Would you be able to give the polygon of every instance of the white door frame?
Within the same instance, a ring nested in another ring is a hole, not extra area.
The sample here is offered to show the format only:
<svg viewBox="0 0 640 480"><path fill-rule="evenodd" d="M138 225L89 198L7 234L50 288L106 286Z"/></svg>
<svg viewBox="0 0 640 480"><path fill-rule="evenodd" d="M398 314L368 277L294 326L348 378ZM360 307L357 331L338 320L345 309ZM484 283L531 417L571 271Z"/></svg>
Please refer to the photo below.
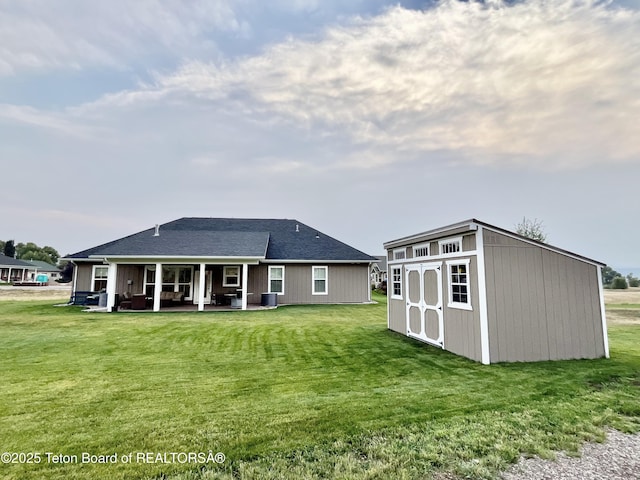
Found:
<svg viewBox="0 0 640 480"><path fill-rule="evenodd" d="M440 347L444 348L444 335L442 277L442 262L432 262L419 264L405 265L406 305L406 321L407 335ZM436 273L437 293L437 300L436 304L428 304L424 296L424 274L428 271L433 271ZM433 338L428 337L425 326L425 315L428 310L436 312L438 319L438 338ZM417 272L419 276L419 297L418 302L411 302L409 278L411 272ZM420 312L420 332L412 332L410 324L410 312L411 308L418 308Z"/></svg>

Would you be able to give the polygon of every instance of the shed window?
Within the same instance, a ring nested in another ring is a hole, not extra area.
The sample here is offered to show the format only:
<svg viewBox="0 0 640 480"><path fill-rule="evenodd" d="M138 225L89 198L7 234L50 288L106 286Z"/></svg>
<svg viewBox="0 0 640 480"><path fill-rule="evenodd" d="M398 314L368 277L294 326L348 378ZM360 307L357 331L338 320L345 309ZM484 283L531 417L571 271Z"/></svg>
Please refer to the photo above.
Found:
<svg viewBox="0 0 640 480"><path fill-rule="evenodd" d="M393 250L393 259L396 260L401 260L406 258L406 249L404 248L400 249L397 249Z"/></svg>
<svg viewBox="0 0 640 480"><path fill-rule="evenodd" d="M417 245L413 247L413 256L414 258L423 257L428 257L429 255L429 245L427 244L420 244L422 245Z"/></svg>
<svg viewBox="0 0 640 480"><path fill-rule="evenodd" d="M393 267L392 270L392 298L402 298L402 271L401 267Z"/></svg>
<svg viewBox="0 0 640 480"><path fill-rule="evenodd" d="M270 266L268 276L269 274L269 293L276 293L280 295L284 294L284 266Z"/></svg>
<svg viewBox="0 0 640 480"><path fill-rule="evenodd" d="M108 270L108 266L104 266L94 265L93 267L92 284L94 292L98 292L104 290L106 290L107 284Z"/></svg>
<svg viewBox="0 0 640 480"><path fill-rule="evenodd" d="M470 310L471 308L469 270L469 260L468 259L458 262L447 262L448 270L448 289L449 291L448 306L454 308L458 308Z"/></svg>
<svg viewBox="0 0 640 480"><path fill-rule="evenodd" d="M462 238L458 238L448 239L439 241L440 254L447 254L459 252L462 250Z"/></svg>
<svg viewBox="0 0 640 480"><path fill-rule="evenodd" d="M312 295L324 295L328 294L328 267L324 266L313 266L312 269Z"/></svg>

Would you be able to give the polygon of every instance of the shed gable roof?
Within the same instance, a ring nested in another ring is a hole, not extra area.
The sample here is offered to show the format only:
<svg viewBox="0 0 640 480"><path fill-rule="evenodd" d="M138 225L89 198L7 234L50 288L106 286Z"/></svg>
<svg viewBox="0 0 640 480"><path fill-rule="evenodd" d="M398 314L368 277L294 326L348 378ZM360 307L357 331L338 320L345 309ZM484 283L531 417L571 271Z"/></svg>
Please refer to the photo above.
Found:
<svg viewBox="0 0 640 480"><path fill-rule="evenodd" d="M66 258L79 259L106 256L179 256L202 257L255 257L274 260L307 260L369 262L374 258L341 242L295 220L267 219L243 219L186 217L160 225L158 237L153 228L72 255Z"/></svg>

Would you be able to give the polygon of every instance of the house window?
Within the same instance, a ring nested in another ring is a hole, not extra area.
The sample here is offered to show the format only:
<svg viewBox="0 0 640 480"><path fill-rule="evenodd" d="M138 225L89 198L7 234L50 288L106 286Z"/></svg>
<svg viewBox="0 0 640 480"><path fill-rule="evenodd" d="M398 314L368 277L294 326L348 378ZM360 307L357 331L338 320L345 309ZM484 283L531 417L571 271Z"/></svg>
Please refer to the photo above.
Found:
<svg viewBox="0 0 640 480"><path fill-rule="evenodd" d="M183 293L186 298L191 296L191 291L192 275L193 271L192 267L175 267L175 274L173 275L174 281L174 291L179 291ZM163 290L164 288L164 278L163 280Z"/></svg>
<svg viewBox="0 0 640 480"><path fill-rule="evenodd" d="M449 239L439 241L440 254L447 254L459 252L462 250L462 237L457 238Z"/></svg>
<svg viewBox="0 0 640 480"><path fill-rule="evenodd" d="M162 271L162 282L161 291L170 292L180 292L184 293L185 298L190 298L191 294L193 275L193 267L183 266L163 266ZM156 274L155 266L145 268L144 290L146 295L151 297L154 295Z"/></svg>
<svg viewBox="0 0 640 480"><path fill-rule="evenodd" d="M104 290L106 290L107 284L108 270L108 266L93 265L92 281L93 291L98 292Z"/></svg>
<svg viewBox="0 0 640 480"><path fill-rule="evenodd" d="M240 286L240 266L223 266L223 287L234 287Z"/></svg>
<svg viewBox="0 0 640 480"><path fill-rule="evenodd" d="M392 298L402 298L402 271L401 267L393 267L392 270Z"/></svg>
<svg viewBox="0 0 640 480"><path fill-rule="evenodd" d="M145 292L146 296L151 297L154 295L155 283L155 267L147 267L145 270Z"/></svg>
<svg viewBox="0 0 640 480"><path fill-rule="evenodd" d="M406 248L400 248L402 249L397 249L393 250L393 259L396 260L402 260L406 258Z"/></svg>
<svg viewBox="0 0 640 480"><path fill-rule="evenodd" d="M423 244L419 245L413 246L413 257L416 258L421 257L425 257L429 256L429 245L427 244Z"/></svg>
<svg viewBox="0 0 640 480"><path fill-rule="evenodd" d="M469 259L457 262L447 262L448 270L448 281L449 299L448 306L450 307L471 310L470 290L469 271Z"/></svg>
<svg viewBox="0 0 640 480"><path fill-rule="evenodd" d="M269 289L269 293L276 293L280 295L284 294L284 266L270 266L268 274Z"/></svg>
<svg viewBox="0 0 640 480"><path fill-rule="evenodd" d="M312 269L312 295L324 295L328 294L328 267L324 266L313 266Z"/></svg>

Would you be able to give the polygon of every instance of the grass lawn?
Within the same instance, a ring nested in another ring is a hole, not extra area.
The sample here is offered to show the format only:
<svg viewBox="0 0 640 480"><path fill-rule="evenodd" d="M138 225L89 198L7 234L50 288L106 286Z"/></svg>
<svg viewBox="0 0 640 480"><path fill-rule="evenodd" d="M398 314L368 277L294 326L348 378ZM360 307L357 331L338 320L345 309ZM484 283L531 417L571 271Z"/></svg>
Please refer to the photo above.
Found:
<svg viewBox="0 0 640 480"><path fill-rule="evenodd" d="M386 304L383 296L379 305L293 306L256 312L148 313L87 314L74 307L53 307L50 301L0 301L0 452L40 452L40 464L0 463L0 478L12 479L169 478L173 479L290 478L440 478L446 472L473 478L490 478L524 453L550 456L555 449L575 450L583 440L602 439L604 425L637 432L640 424L640 323L610 326L611 359L484 366L390 332L386 328ZM219 464L207 457L222 451L227 458ZM67 455L69 463L54 463L58 454ZM103 455L82 463L82 454ZM190 452L204 454L196 459L185 456ZM637 305L624 305L625 310L640 310ZM94 463L114 459L116 464Z"/></svg>

